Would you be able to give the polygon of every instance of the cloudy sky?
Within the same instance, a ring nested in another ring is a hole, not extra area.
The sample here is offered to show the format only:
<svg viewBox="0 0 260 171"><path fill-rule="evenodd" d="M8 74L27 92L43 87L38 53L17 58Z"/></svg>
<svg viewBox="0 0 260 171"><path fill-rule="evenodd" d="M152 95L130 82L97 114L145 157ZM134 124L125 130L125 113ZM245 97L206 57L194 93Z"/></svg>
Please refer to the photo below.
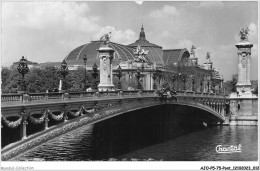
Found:
<svg viewBox="0 0 260 171"><path fill-rule="evenodd" d="M99 39L102 34L112 30L112 37L111 41L122 44L129 44L138 39L141 26L143 22L147 40L161 46L165 49L182 48L187 48L189 51L192 44L198 47L196 53L199 59L201 65L205 60L206 52L210 52L215 66L223 75L225 80L231 79L232 74L237 73L237 62L238 64L237 51L235 45L239 40L238 34L241 27L249 27L251 31L249 37L250 42L254 44L252 50L251 79L257 79L258 75L257 71L258 65L257 55L258 53L258 33L257 2L177 2L171 1L161 2L157 1L143 2L88 2L2 2L2 37L1 66L9 66L14 62L19 60L23 55L29 60L35 62L56 62L61 61L69 52L77 47L90 41Z"/></svg>

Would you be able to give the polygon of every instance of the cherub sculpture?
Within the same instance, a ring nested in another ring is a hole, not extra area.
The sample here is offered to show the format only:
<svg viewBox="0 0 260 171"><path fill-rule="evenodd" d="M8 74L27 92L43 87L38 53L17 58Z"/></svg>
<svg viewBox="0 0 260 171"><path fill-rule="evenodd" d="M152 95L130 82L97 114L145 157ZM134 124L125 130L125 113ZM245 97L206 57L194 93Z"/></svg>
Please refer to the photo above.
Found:
<svg viewBox="0 0 260 171"><path fill-rule="evenodd" d="M135 55L135 61L136 61L140 62L138 61L145 62L146 61L145 57L148 53L148 49L146 52L144 49L141 49L141 45L140 47L139 44L133 52Z"/></svg>
<svg viewBox="0 0 260 171"><path fill-rule="evenodd" d="M103 41L106 46L110 41L111 36L111 32L104 34L100 39L100 41Z"/></svg>
<svg viewBox="0 0 260 171"><path fill-rule="evenodd" d="M241 30L240 28L240 33L239 33L241 41L242 40L248 40L249 31L250 31L248 27L246 29L242 28Z"/></svg>

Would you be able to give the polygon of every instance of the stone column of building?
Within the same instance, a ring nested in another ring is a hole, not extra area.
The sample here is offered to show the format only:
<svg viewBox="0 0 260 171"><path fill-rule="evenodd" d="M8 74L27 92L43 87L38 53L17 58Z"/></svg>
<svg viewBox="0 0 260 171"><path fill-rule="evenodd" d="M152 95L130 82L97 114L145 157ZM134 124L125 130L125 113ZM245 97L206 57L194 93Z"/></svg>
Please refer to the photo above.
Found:
<svg viewBox="0 0 260 171"><path fill-rule="evenodd" d="M238 81L236 85L237 92L241 95L239 96L252 96L251 90L250 73L250 63L251 49L253 46L254 45L245 40L244 40L237 44L236 45L237 49L238 47L238 56L239 60L238 65Z"/></svg>
<svg viewBox="0 0 260 171"><path fill-rule="evenodd" d="M112 63L112 61L114 57L114 50L106 45L108 44L103 44L97 51L99 52L100 66L100 83L98 86L98 90L101 91L111 91L115 90L115 87L113 83Z"/></svg>

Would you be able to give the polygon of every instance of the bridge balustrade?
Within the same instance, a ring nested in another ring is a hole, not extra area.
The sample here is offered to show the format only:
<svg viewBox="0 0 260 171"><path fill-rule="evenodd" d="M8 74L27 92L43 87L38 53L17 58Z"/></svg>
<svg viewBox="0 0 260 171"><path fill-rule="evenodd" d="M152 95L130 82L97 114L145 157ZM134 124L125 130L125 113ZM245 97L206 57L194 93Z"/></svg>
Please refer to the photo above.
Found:
<svg viewBox="0 0 260 171"><path fill-rule="evenodd" d="M1 97L1 102L7 102L18 101L22 101L23 99L22 98L22 94L2 94Z"/></svg>

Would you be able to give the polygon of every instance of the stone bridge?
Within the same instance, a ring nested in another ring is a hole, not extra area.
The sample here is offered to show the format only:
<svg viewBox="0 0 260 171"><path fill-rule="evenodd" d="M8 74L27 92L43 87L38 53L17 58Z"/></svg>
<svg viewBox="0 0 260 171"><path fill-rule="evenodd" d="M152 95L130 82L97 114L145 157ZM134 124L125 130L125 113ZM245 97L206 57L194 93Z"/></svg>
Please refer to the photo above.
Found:
<svg viewBox="0 0 260 171"><path fill-rule="evenodd" d="M226 114L225 106L228 100L221 96L205 93L200 94L192 92L178 92L174 97L168 98L161 98L153 91L112 91L110 92L85 92L63 93L38 93L22 95L16 94L2 95L1 99L2 125L2 160L11 160L15 157L43 143L81 127L90 124L97 123L112 117L133 111L160 105L178 105L194 107L205 111L210 119L209 121L215 124L221 124L225 122ZM4 132L8 130L15 130L18 136L16 139L8 143L3 140L8 133ZM36 125L39 129L32 129L32 125Z"/></svg>

